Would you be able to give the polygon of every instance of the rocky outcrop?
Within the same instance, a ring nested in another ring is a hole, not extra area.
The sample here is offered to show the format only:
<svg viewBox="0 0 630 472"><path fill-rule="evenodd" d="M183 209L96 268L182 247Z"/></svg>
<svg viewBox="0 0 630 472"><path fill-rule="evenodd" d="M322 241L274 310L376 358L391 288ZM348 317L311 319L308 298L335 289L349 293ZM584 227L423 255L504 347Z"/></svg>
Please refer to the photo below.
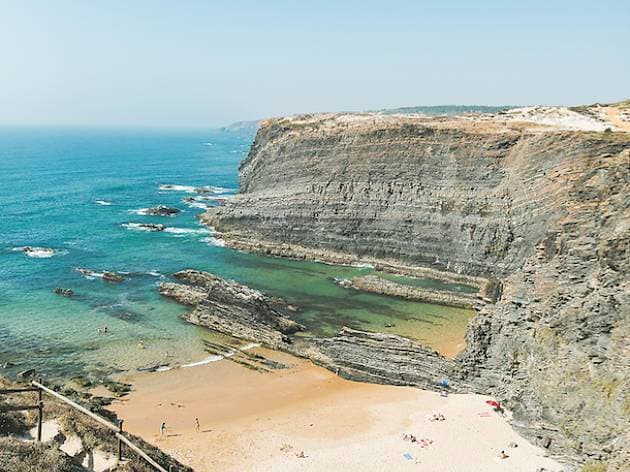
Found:
<svg viewBox="0 0 630 472"><path fill-rule="evenodd" d="M54 293L65 297L70 297L74 296L74 291L71 289L57 287L54 289Z"/></svg>
<svg viewBox="0 0 630 472"><path fill-rule="evenodd" d="M108 282L119 283L123 282L125 280L125 276L116 272L104 271L102 275L103 280Z"/></svg>
<svg viewBox="0 0 630 472"><path fill-rule="evenodd" d="M388 280L376 275L367 275L363 276L356 276L349 280L340 281L340 285L357 290L431 303L435 304L466 308L473 308L480 300L476 294L459 293L450 291L440 290L431 290L413 286L398 283Z"/></svg>
<svg viewBox="0 0 630 472"><path fill-rule="evenodd" d="M291 311L290 306L277 299L267 297L260 292L232 281L226 280L209 273L191 270L184 270L173 275L183 284L171 283L161 283L160 294L195 308L183 316L187 321L234 337L262 343L274 348L286 350L291 342L289 335L305 329L301 325L285 316L283 310Z"/></svg>
<svg viewBox="0 0 630 472"><path fill-rule="evenodd" d="M143 214L153 216L174 216L180 212L180 210L176 208L164 206L165 205L159 205L155 207L148 208L143 211Z"/></svg>
<svg viewBox="0 0 630 472"><path fill-rule="evenodd" d="M331 338L313 340L313 348L305 350L304 354L320 365L336 372L341 376L353 380L367 381L375 383L415 386L437 390L448 389L452 391L458 391L467 389L464 385L453 381L452 375L456 368L456 363L434 351L406 338L389 334L364 332L344 327L338 335Z"/></svg>
<svg viewBox="0 0 630 472"><path fill-rule="evenodd" d="M373 261L386 265L414 267L500 281L492 285L498 304L483 307L468 329L467 348L455 363L459 380L473 389L498 396L514 411L515 422L533 439L539 437L553 452L567 454L577 461L595 458L617 462L627 441L629 379L630 309L628 274L630 270L630 136L581 110L544 108L479 117L448 117L386 116L375 114L312 115L263 121L247 159L241 165L240 194L221 207L210 209L202 219L217 230L227 245L268 254L351 263ZM372 371L371 355L357 356L348 368L356 377L360 364ZM337 355L348 342L337 341L326 348L332 359ZM413 364L418 355L413 349L399 358ZM369 342L361 348L379 355L376 343Z"/></svg>

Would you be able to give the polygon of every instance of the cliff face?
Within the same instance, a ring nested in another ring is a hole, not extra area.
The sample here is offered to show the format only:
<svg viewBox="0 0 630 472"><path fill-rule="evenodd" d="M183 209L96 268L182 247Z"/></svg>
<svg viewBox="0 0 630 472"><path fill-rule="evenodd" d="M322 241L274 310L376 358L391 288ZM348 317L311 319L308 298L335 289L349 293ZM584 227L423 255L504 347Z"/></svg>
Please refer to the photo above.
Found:
<svg viewBox="0 0 630 472"><path fill-rule="evenodd" d="M614 462L622 460L630 412L628 396L630 329L630 135L622 132L593 132L518 120L502 115L485 118L427 118L362 114L358 115L319 115L264 121L248 156L241 166L241 193L224 207L211 210L204 217L232 246L275 254L339 260L345 258L378 259L477 276L501 278L504 286L503 297L496 305L487 305L469 327L466 350L456 361L460 379L479 391L495 394L508 403L524 432L557 452L569 453L577 460L600 455Z"/></svg>
<svg viewBox="0 0 630 472"><path fill-rule="evenodd" d="M568 179L583 166L585 158L619 152L620 145L578 132L527 133L517 128L503 130L492 124L483 123L477 128L468 123L439 122L398 117L392 118L379 117L375 123L367 117L345 122L342 117L264 122L248 157L241 166L241 194L227 206L208 217L208 221L236 242L273 242L356 255L398 260L408 263L474 275L505 275L518 268L544 234L547 224L563 215Z"/></svg>

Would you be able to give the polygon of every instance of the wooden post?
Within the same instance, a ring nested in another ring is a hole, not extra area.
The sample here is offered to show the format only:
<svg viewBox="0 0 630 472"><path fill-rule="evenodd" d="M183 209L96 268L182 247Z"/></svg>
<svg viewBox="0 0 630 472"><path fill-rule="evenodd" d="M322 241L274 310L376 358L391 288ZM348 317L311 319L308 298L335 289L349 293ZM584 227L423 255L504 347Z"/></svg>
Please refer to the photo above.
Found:
<svg viewBox="0 0 630 472"><path fill-rule="evenodd" d="M123 458L123 443L121 439L119 437L118 444L118 461L121 462ZM123 432L123 420L119 420L119 432L122 436Z"/></svg>
<svg viewBox="0 0 630 472"><path fill-rule="evenodd" d="M41 442L42 438L42 434L43 412L43 394L42 389L38 389L38 415L37 438L37 442ZM39 383L41 383L41 379L39 379Z"/></svg>

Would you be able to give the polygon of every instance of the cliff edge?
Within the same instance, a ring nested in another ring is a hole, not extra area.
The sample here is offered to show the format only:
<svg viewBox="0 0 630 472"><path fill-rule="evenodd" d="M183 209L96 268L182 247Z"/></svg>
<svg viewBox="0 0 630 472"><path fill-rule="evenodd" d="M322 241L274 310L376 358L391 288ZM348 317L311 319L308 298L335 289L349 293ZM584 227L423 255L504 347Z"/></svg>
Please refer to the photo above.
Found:
<svg viewBox="0 0 630 472"><path fill-rule="evenodd" d="M216 229L228 245L269 254L344 262L374 261L391 266L420 267L458 275L498 279L504 287L501 299L482 308L467 330L467 348L456 360L459 378L475 390L496 395L514 412L514 425L529 437L579 463L591 458L607 460L613 467L628 459L630 408L630 279L630 133L624 131L630 122L630 106L623 104L574 108L533 107L492 114L436 117L372 113L307 115L263 121L248 156L240 168L240 194L224 206L209 210L201 219Z"/></svg>

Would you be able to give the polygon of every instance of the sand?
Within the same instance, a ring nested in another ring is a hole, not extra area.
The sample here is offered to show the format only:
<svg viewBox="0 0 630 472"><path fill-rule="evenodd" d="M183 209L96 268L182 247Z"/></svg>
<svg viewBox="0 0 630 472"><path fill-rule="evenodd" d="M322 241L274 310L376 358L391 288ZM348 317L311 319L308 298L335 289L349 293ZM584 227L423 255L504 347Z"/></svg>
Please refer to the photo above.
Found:
<svg viewBox="0 0 630 472"><path fill-rule="evenodd" d="M630 121L627 119L622 119L622 110L616 107L606 107L605 109L606 117L611 124L619 130L626 132L630 132ZM630 115L630 107L626 107L623 113L626 116Z"/></svg>
<svg viewBox="0 0 630 472"><path fill-rule="evenodd" d="M290 363L293 367L268 373L259 373L225 360L190 368L134 375L125 379L134 383L134 392L110 406L125 420L125 429L144 438L198 471L353 471L411 470L434 471L535 471L542 466L551 471L564 470L560 464L544 456L544 451L528 443L512 430L506 419L493 411L485 402L489 398L479 395L451 395L447 397L413 388L375 385L346 381L306 361L273 352L274 358ZM434 441L425 447L403 439L405 433ZM430 421L427 417L435 413L444 414L446 421ZM163 420L168 428L164 437L160 437L159 427ZM510 456L506 459L497 458L502 449ZM200 431L195 426L196 416L200 423Z"/></svg>

